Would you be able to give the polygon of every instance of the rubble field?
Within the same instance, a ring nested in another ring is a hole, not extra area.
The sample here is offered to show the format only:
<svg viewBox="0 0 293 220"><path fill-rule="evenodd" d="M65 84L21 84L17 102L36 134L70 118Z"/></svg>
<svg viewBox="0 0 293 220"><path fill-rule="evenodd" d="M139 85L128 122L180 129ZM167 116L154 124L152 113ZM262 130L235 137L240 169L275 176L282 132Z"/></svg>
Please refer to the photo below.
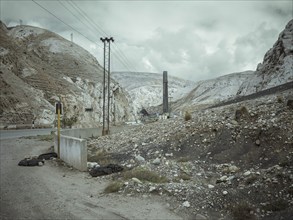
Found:
<svg viewBox="0 0 293 220"><path fill-rule="evenodd" d="M144 198L158 195L164 199L170 209L188 219L290 219L293 215L293 108L291 102L293 95L292 89L275 94L220 107L202 110L193 112L190 120L185 121L183 117L173 118L131 128L112 135L99 137L88 141L88 160L100 164L115 163L124 167L124 171L99 178L104 178L120 184L115 193Z"/></svg>

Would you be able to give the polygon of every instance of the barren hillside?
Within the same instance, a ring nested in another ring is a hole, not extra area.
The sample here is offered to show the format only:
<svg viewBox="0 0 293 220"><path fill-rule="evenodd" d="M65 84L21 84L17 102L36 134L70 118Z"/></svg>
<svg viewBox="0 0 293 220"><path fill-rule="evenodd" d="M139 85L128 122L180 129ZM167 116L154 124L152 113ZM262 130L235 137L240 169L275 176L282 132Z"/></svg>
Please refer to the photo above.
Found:
<svg viewBox="0 0 293 220"><path fill-rule="evenodd" d="M0 57L1 67L0 71L1 95L1 125L30 123L34 118L37 124L47 124L52 125L55 119L54 105L56 101L62 101L65 115L64 120L68 125L81 126L97 126L101 122L102 112L102 68L94 57L88 52L74 43L70 42L51 32L39 28L27 26L19 26L8 28L1 21L0 26ZM114 105L115 107L116 121L126 120L131 119L132 115L126 92L112 79L111 86L111 96L114 96L111 105L110 117L114 119ZM85 108L91 108L93 112L85 112Z"/></svg>

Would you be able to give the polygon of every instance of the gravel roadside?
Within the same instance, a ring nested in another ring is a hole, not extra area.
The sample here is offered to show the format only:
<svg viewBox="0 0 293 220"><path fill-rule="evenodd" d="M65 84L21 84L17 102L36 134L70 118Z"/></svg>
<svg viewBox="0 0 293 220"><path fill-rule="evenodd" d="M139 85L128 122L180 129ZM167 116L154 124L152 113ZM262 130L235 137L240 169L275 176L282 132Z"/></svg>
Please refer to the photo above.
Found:
<svg viewBox="0 0 293 220"><path fill-rule="evenodd" d="M141 197L129 197L121 195L104 194L103 191L108 183L107 179L91 178L88 173L84 173L67 167L58 165L55 161L46 161L45 165L41 167L21 167L17 166L18 162L27 155L37 155L46 152L50 146L50 142L33 139L22 138L18 139L1 140L1 178L0 219L182 219L173 213L156 197L149 198Z"/></svg>

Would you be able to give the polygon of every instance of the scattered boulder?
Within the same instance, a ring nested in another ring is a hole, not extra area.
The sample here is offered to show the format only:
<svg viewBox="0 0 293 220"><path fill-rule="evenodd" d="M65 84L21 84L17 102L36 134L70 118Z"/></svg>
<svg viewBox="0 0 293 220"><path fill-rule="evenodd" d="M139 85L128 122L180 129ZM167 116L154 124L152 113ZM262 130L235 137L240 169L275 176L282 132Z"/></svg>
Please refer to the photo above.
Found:
<svg viewBox="0 0 293 220"><path fill-rule="evenodd" d="M242 175L247 176L249 176L251 173L251 171L247 171Z"/></svg>
<svg viewBox="0 0 293 220"><path fill-rule="evenodd" d="M182 206L188 208L190 207L190 203L188 201L184 201L186 202L183 202Z"/></svg>
<svg viewBox="0 0 293 220"><path fill-rule="evenodd" d="M290 98L287 102L287 106L291 109L293 109L293 100L291 99Z"/></svg>
<svg viewBox="0 0 293 220"><path fill-rule="evenodd" d="M222 171L224 173L234 173L239 171L239 168L237 166L233 165L227 165L229 166L224 167Z"/></svg>
<svg viewBox="0 0 293 220"><path fill-rule="evenodd" d="M134 177L132 179L135 183L142 184L142 183L138 178Z"/></svg>
<svg viewBox="0 0 293 220"><path fill-rule="evenodd" d="M140 163L144 163L145 162L145 158L139 155L136 155L135 158L136 161Z"/></svg>
<svg viewBox="0 0 293 220"><path fill-rule="evenodd" d="M244 106L240 107L242 108L236 110L235 115L235 120L238 121L245 118L249 118L249 113L246 107Z"/></svg>
<svg viewBox="0 0 293 220"><path fill-rule="evenodd" d="M223 195L227 195L229 193L227 191L223 191L222 193Z"/></svg>
<svg viewBox="0 0 293 220"><path fill-rule="evenodd" d="M196 220L207 220L208 218L200 214L196 214L195 219Z"/></svg>
<svg viewBox="0 0 293 220"><path fill-rule="evenodd" d="M154 159L152 163L155 165L159 165L161 162L159 158L156 158L155 161Z"/></svg>

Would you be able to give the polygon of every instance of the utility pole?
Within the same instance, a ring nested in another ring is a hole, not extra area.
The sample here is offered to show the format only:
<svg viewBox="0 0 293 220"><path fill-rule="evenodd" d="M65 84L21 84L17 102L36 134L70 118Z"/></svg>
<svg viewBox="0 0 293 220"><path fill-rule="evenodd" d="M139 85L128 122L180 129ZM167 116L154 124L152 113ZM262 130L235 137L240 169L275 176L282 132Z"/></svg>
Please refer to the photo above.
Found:
<svg viewBox="0 0 293 220"><path fill-rule="evenodd" d="M71 38L71 45L69 46L73 46L73 33L70 34Z"/></svg>
<svg viewBox="0 0 293 220"><path fill-rule="evenodd" d="M114 41L113 37L108 38L106 37L104 38L100 38L100 39L104 44L104 65L103 84L103 124L102 135L106 135L109 134L109 121L110 117L109 113L110 107L110 45L111 41L114 42ZM105 128L105 118L106 114L105 110L106 92L106 43L108 43L108 80L107 87L108 91L107 102L108 100L107 107L108 107L107 110L107 131Z"/></svg>
<svg viewBox="0 0 293 220"><path fill-rule="evenodd" d="M113 37L109 37L111 38L106 38L108 43L108 119L107 121L108 125L107 130L108 134L110 134L110 130L109 126L110 122L110 45L111 41L114 42L114 41Z"/></svg>
<svg viewBox="0 0 293 220"><path fill-rule="evenodd" d="M106 74L105 63L106 62L105 58L106 52L106 38L100 38L100 39L104 44L104 64L103 79L103 120L102 135L103 137L106 134L105 129L105 90L106 76L105 78Z"/></svg>

